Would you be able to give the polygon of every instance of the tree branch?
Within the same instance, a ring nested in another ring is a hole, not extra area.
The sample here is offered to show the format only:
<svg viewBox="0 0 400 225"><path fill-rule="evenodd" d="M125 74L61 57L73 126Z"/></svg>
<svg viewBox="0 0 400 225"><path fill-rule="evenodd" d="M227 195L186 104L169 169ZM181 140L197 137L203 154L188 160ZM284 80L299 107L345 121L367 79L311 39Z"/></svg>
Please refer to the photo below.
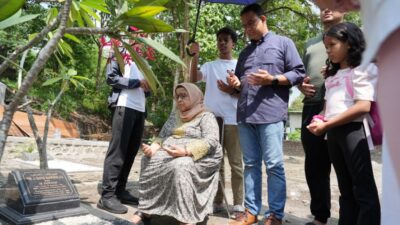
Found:
<svg viewBox="0 0 400 225"><path fill-rule="evenodd" d="M94 28L74 27L72 28L66 28L65 33L74 34L114 34L114 33L111 29L107 28Z"/></svg>
<svg viewBox="0 0 400 225"><path fill-rule="evenodd" d="M285 9L290 11L304 18L308 21L308 17L303 13L293 9L287 6L283 6L275 8L274 8L270 10L266 11L266 13L267 15L275 11L281 10Z"/></svg>
<svg viewBox="0 0 400 225"><path fill-rule="evenodd" d="M20 88L15 95L11 103L5 107L2 121L0 123L0 160L1 160L4 150L8 133L12 120L14 114L17 109L18 105L26 95L29 89L33 83L36 79L38 75L42 70L49 59L54 52L56 48L58 43L64 35L67 24L67 21L69 13L72 0L66 0L63 9L60 22L59 28L51 39L47 43L42 49L39 53L37 58L34 62L31 68L28 72Z"/></svg>
<svg viewBox="0 0 400 225"><path fill-rule="evenodd" d="M26 103L30 103L31 101L28 102L26 95L24 99L26 105L26 107L25 108L28 116L28 120L30 124L38 149L40 155L41 149L42 145L43 147L43 142L41 137L40 136L37 126L34 119L33 112L32 108L27 104ZM40 162L41 168L42 166L42 162ZM46 167L47 165L47 160L46 162ZM41 156L40 158L42 158Z"/></svg>
<svg viewBox="0 0 400 225"><path fill-rule="evenodd" d="M53 109L56 104L60 99L64 92L64 91L63 87L55 99L49 106L45 123L44 131L43 135L42 144L41 148L39 149L40 159L40 168L43 169L48 169L47 158L47 154L46 149L47 151L47 140L48 138L49 126L53 110Z"/></svg>
<svg viewBox="0 0 400 225"><path fill-rule="evenodd" d="M24 46L16 49L8 58L8 60L3 61L1 65L0 66L0 78L3 73L8 67L10 62L14 62L19 54L31 48L37 43L43 39L50 31L54 29L59 22L60 22L62 13L60 13L54 21L47 26L38 34L30 41Z"/></svg>

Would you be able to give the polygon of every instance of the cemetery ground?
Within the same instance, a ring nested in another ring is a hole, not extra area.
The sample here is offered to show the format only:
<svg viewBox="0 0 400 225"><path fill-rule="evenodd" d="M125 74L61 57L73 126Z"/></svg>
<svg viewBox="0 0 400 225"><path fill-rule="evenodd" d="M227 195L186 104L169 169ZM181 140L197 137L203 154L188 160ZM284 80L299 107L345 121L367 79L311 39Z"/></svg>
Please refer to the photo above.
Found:
<svg viewBox="0 0 400 225"><path fill-rule="evenodd" d="M78 191L83 206L88 209L91 214L77 217L69 217L51 221L39 223L41 225L67 225L84 224L88 225L107 224L119 225L126 224L131 224L129 221L137 206L127 205L129 209L128 214L113 214L97 209L96 204L99 198L99 190L101 183L103 162L108 142L59 139L50 139L48 150L50 168L60 168L65 170ZM309 208L310 204L310 198L304 172L304 154L300 143L292 142L286 142L284 148L285 170L287 181L287 200L285 210L286 214L284 220L286 225L302 225L311 220ZM10 137L0 166L0 203L4 203L4 187L7 181L8 174L11 170L20 169L34 169L39 168L37 160L38 153L28 151L34 140L27 138L18 138ZM339 192L335 173L332 167L331 180L332 204L332 217L329 221L329 225L336 225L339 211ZM140 172L140 162L143 155L140 150L129 176L128 188L137 194L138 181ZM381 152L377 150L372 152L372 163L379 193L381 194ZM210 215L204 224L213 225L222 225L228 223L227 215L224 213L216 215ZM225 162L226 184L226 193L229 204L232 204L232 191L230 181L230 168L226 158ZM263 212L258 216L262 225L262 214L267 207L266 190L266 180L265 169L263 169ZM167 225L179 224L171 218L153 218L152 224ZM6 221L0 219L0 224L9 225Z"/></svg>

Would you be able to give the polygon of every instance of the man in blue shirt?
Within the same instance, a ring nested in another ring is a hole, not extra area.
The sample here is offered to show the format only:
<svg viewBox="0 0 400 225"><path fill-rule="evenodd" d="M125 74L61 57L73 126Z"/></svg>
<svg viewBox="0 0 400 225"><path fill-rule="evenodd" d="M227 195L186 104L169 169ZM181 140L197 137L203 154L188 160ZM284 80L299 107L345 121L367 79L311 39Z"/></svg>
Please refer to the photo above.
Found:
<svg viewBox="0 0 400 225"><path fill-rule="evenodd" d="M283 152L282 147L284 128L284 123L287 119L288 100L290 87L302 82L305 73L302 61L292 40L269 32L266 22L266 17L260 5L256 4L251 4L242 9L240 16L246 35L251 39L251 43L240 53L235 73L231 73L227 79L229 84L240 92L238 103L237 114L240 142L243 153L243 158L245 166L244 174L245 186L245 202L246 212L241 221L229 223L233 225L246 225L256 223L262 204L262 177L261 164L263 160L267 169L268 201L269 209L265 214L265 225L281 225L284 214L284 209L286 198L286 183L283 162Z"/></svg>

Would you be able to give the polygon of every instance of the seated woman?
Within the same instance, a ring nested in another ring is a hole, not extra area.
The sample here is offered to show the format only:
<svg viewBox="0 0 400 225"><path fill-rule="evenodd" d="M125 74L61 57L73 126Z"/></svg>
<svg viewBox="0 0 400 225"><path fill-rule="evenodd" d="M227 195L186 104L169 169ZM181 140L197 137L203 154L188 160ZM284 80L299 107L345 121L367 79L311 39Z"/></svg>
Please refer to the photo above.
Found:
<svg viewBox="0 0 400 225"><path fill-rule="evenodd" d="M219 131L217 122L213 114L204 110L202 91L196 85L189 83L181 83L175 89L175 97L177 113L169 118L163 127L158 138L150 145L143 144L142 148L146 157L142 157L139 185L139 211L133 216L133 222L138 223L152 215L166 215L174 218L182 224L194 224L203 221L208 214L212 213L212 204L217 191L219 175L218 173L222 157L222 149L219 143Z"/></svg>

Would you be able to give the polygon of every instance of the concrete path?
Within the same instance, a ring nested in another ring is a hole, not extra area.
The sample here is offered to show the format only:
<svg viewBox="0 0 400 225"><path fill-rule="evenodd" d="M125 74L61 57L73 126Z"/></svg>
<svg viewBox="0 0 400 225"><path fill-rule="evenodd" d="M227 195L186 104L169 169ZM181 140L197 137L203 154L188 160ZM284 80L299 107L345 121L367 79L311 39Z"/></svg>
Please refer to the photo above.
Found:
<svg viewBox="0 0 400 225"><path fill-rule="evenodd" d="M132 224L128 222L133 214L136 210L135 206L128 206L130 212L121 215L111 214L96 208L96 204L99 198L98 190L100 186L102 171L93 168L102 168L104 157L104 152L86 152L82 148L82 154L73 154L66 152L48 152L53 156L55 160L62 160L82 164L82 170L67 168L68 174L79 192L82 204L91 210L91 215L77 217L73 217L40 223L40 225L76 225L83 224L87 225L108 224L119 225ZM287 180L287 201L285 209L286 214L284 220L286 225L303 225L312 219L309 210L310 199L304 173L304 157L302 149L285 151L285 169ZM38 168L32 163L26 163L22 160L20 160L18 152L7 150L0 165L0 203L4 200L4 189L1 187L5 184L8 173L14 169L25 169ZM329 222L329 225L336 225L338 216L339 205L338 202L339 194L336 176L332 168L331 180L332 196L332 217ZM374 174L378 185L379 194L381 192L381 160L380 151L372 152ZM136 159L129 178L129 183L128 187L133 190L137 190L137 182L139 175L141 154L139 154ZM219 215L210 215L207 221L202 224L213 225L220 225L227 224L228 220L225 214ZM232 204L232 191L230 181L230 169L226 159L226 191L229 204ZM174 220L166 218L155 218L151 224L168 225L178 224ZM267 208L266 177L264 168L263 181L263 213ZM8 224L4 221L0 220L0 224ZM92 168L86 172L84 168ZM259 220L263 219L262 215L259 215ZM65 165L71 165L66 162Z"/></svg>

